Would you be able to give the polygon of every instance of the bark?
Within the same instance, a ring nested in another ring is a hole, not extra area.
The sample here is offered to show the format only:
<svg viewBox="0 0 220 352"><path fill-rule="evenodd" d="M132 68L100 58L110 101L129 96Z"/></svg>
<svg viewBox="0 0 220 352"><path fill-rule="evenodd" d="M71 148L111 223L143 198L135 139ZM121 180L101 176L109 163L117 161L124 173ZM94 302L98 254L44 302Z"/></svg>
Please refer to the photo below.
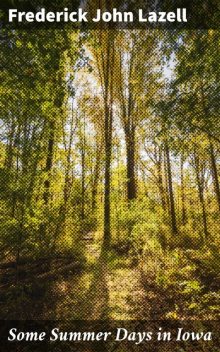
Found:
<svg viewBox="0 0 220 352"><path fill-rule="evenodd" d="M165 194L166 206L170 214L170 206L169 189L168 175L167 168L167 159L166 150L164 150L164 167L165 183Z"/></svg>
<svg viewBox="0 0 220 352"><path fill-rule="evenodd" d="M220 210L220 189L218 176L218 172L217 168L215 155L213 145L211 141L210 144L210 150L211 168L214 185L215 192L216 196L216 200L218 205L219 212Z"/></svg>
<svg viewBox="0 0 220 352"><path fill-rule="evenodd" d="M105 180L104 201L104 243L106 247L110 244L111 236L110 214L110 195L111 173L111 167L112 145L112 117L110 117L110 119L106 116L105 127L107 132L105 132ZM108 111L107 110L105 115L109 115ZM112 115L112 112L109 114Z"/></svg>
<svg viewBox="0 0 220 352"><path fill-rule="evenodd" d="M123 125L125 135L126 147L127 169L127 196L128 204L137 197L137 189L135 173L135 159L136 145L135 141L136 135L136 129L134 115L134 99L133 94L132 79L134 71L134 50L132 49L129 66L128 91L128 97L126 98L124 94L124 89L122 85L123 79L123 74L121 80L121 88L120 86L121 94L121 106ZM120 68L121 74L123 69L122 59L121 58Z"/></svg>
<svg viewBox="0 0 220 352"><path fill-rule="evenodd" d="M5 168L7 168L7 170L11 171L13 164L14 149L16 141L16 132L15 134L16 128L15 123L13 120L10 127L10 130L7 143L6 150L6 154L4 164Z"/></svg>
<svg viewBox="0 0 220 352"><path fill-rule="evenodd" d="M127 163L127 196L128 202L131 201L137 197L136 181L135 174L135 127L133 126L130 128L125 128L126 140Z"/></svg>
<svg viewBox="0 0 220 352"><path fill-rule="evenodd" d="M203 182L201 178L200 171L201 166L200 165L200 161L198 155L197 156L195 151L194 156L195 164L196 176L198 191L199 199L202 210L202 215L204 231L205 237L207 238L209 234L208 231L207 218L205 202L204 193L204 186Z"/></svg>
<svg viewBox="0 0 220 352"><path fill-rule="evenodd" d="M74 131L74 120L73 107L73 103L72 106L72 115L70 125L70 132L68 144L66 141L65 136L65 128L63 124L63 143L65 148L66 156L66 164L65 177L63 193L63 204L61 204L59 211L59 215L56 228L55 231L53 244L53 248L55 248L56 244L56 240L59 234L65 229L67 212L67 207L69 199L71 194L71 190L73 182L73 180L70 174L71 170L71 156L73 139Z"/></svg>
<svg viewBox="0 0 220 352"><path fill-rule="evenodd" d="M94 173L93 183L92 188L92 210L93 214L95 214L97 207L97 201L98 187L98 183L100 178L101 166L101 148L97 148L96 157Z"/></svg>
<svg viewBox="0 0 220 352"><path fill-rule="evenodd" d="M105 132L104 130L105 140L104 144L105 146L105 162L104 181L105 179L104 196L104 248L108 248L110 244L111 240L111 211L110 198L111 176L111 170L112 148L113 119L113 79L114 57L114 38L112 38L113 32L109 32L108 44L106 54L106 58L107 62L103 59L104 85L104 103L105 109L104 124Z"/></svg>
<svg viewBox="0 0 220 352"><path fill-rule="evenodd" d="M181 197L182 215L182 225L184 226L186 224L187 220L186 210L186 206L185 201L186 203L185 188L184 171L184 156L182 153L181 158Z"/></svg>
<svg viewBox="0 0 220 352"><path fill-rule="evenodd" d="M50 121L49 126L49 136L47 150L46 164L45 171L47 175L47 178L44 183L44 191L43 198L45 205L48 205L49 200L50 196L50 174L52 169L53 163L54 148L55 140L55 123L54 121Z"/></svg>
<svg viewBox="0 0 220 352"><path fill-rule="evenodd" d="M81 204L81 217L82 223L85 219L85 136L83 136L83 142L81 156L81 165L82 171L81 188L81 199L82 197Z"/></svg>
<svg viewBox="0 0 220 352"><path fill-rule="evenodd" d="M214 150L212 142L212 138L214 138L206 131L205 131L209 138L210 144L210 151L211 165L212 173L214 184L215 191L216 195L216 198L219 210L220 210L220 188L219 184L218 175L215 157ZM208 107L206 103L206 98L204 90L204 86L202 82L200 84L201 89L201 93L202 105L205 116L210 117L210 112Z"/></svg>
<svg viewBox="0 0 220 352"><path fill-rule="evenodd" d="M173 235L177 235L178 233L176 217L176 213L175 204L173 187L172 174L170 158L170 152L168 144L166 142L165 147L165 149L167 165L167 176L168 186L169 198L170 208L171 226Z"/></svg>
<svg viewBox="0 0 220 352"><path fill-rule="evenodd" d="M162 154L160 149L159 152L159 158L156 164L158 177L158 186L160 194L162 207L165 212L166 209L166 199L164 187L163 183L162 166Z"/></svg>

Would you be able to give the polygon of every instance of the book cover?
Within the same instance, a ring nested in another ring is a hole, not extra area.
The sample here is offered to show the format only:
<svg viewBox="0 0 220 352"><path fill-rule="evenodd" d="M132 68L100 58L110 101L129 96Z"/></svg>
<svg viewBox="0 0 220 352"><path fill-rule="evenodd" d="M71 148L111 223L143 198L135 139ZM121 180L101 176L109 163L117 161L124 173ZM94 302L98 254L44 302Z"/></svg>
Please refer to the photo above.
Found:
<svg viewBox="0 0 220 352"><path fill-rule="evenodd" d="M0 341L0 351L104 351L219 352L220 242L220 50L220 9L217 1L68 1L2 1L0 5Z"/></svg>

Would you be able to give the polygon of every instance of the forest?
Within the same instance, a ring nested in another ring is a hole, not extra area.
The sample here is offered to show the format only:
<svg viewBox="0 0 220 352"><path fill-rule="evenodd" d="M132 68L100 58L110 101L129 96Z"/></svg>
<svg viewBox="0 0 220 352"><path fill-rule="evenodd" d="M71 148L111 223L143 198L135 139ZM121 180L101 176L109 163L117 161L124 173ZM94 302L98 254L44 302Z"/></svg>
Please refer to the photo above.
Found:
<svg viewBox="0 0 220 352"><path fill-rule="evenodd" d="M215 320L219 317L220 273L220 179L220 98L220 32L216 30L99 30L40 29L34 30L3 30L0 39L0 298L0 319L83 319L141 320L154 319L192 320L201 319Z"/></svg>

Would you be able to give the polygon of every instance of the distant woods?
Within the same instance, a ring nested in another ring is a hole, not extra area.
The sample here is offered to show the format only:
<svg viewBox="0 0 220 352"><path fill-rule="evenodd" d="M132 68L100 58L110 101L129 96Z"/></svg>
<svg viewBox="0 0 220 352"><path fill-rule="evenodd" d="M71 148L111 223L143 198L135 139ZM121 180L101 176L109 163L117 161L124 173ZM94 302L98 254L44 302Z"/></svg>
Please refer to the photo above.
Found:
<svg viewBox="0 0 220 352"><path fill-rule="evenodd" d="M214 240L219 232L220 200L219 167L220 138L219 131L219 79L220 75L219 44L220 36L218 31L176 32L151 30L147 31L108 31L68 32L63 30L51 31L30 32L14 31L3 33L0 40L0 122L1 126L0 143L0 188L1 192L0 209L0 248L4 257L13 255L18 263L21 256L40 255L44 252L70 250L76 246L79 239L89 233L102 232L105 247L112 245L130 247L137 241L139 254L147 238L155 237L163 248L174 247L198 248Z"/></svg>

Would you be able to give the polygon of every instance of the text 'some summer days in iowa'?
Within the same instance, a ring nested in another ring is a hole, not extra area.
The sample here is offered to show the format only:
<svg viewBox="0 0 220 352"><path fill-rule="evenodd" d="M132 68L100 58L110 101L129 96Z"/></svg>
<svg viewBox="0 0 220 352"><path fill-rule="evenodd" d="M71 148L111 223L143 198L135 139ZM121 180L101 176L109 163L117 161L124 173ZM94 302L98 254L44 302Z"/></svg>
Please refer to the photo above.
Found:
<svg viewBox="0 0 220 352"><path fill-rule="evenodd" d="M196 341L200 340L207 341L212 341L212 332L192 332L184 331L183 328L179 328L175 336L172 336L171 332L164 332L161 327L156 333L150 332L130 332L124 328L117 328L115 334L112 332L68 332L62 331L58 328L52 329L48 337L46 332L26 332L18 331L15 327L9 330L8 341L38 341L40 342L48 339L53 342L58 341L70 341L74 342L83 341L108 341L113 335L113 339L118 342L121 342L126 340L132 342L137 345L151 341L156 339L158 341L169 341L173 340L178 341Z"/></svg>

